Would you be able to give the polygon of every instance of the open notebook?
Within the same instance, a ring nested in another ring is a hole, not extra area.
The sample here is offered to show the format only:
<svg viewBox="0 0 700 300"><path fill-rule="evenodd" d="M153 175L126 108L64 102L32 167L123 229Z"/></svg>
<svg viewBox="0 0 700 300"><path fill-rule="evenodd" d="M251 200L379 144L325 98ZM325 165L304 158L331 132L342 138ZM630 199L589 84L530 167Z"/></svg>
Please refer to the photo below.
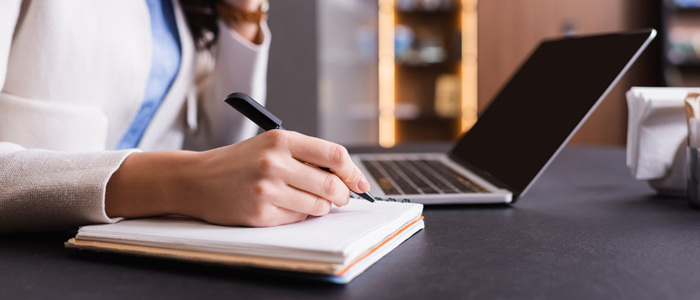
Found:
<svg viewBox="0 0 700 300"><path fill-rule="evenodd" d="M281 270L287 273L338 283L347 283L404 241L423 228L422 205L418 204L381 202L370 203L362 200L351 199L349 204L341 208L333 207L327 216L311 218L302 222L282 226L263 228L231 227L215 225L184 217L166 217L125 220L114 224L85 226L80 229L76 237L66 242L66 247L90 250L114 252L234 266Z"/></svg>

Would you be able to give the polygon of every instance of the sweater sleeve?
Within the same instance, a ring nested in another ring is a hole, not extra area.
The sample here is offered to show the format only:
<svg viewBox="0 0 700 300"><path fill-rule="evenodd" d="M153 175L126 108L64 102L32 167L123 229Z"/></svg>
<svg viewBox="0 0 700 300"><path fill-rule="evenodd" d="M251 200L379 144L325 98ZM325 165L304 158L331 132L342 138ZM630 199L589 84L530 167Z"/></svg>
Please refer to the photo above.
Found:
<svg viewBox="0 0 700 300"><path fill-rule="evenodd" d="M222 101L229 94L235 92L243 92L264 105L266 98L266 80L270 42L270 32L266 22L261 22L261 28L264 38L262 44L258 45L252 43L220 21L219 26L219 36L216 55L216 62L213 74L213 81L209 89L198 103L197 124L197 130L188 138L194 150L204 150L229 145L254 136L259 129L255 124L236 112Z"/></svg>
<svg viewBox="0 0 700 300"><path fill-rule="evenodd" d="M7 65L11 44L20 10L21 0L4 0L0 2L0 91L4 90L3 89L7 71Z"/></svg>
<svg viewBox="0 0 700 300"><path fill-rule="evenodd" d="M12 143L0 142L0 232L48 230L68 229L82 225L114 222L105 214L104 203L107 182L126 157L137 150L86 152L67 152L27 149Z"/></svg>
<svg viewBox="0 0 700 300"><path fill-rule="evenodd" d="M88 152L68 152L27 149L14 143L0 142L0 232L65 229L87 224L108 223L114 221L107 217L104 208L105 191L108 180L127 156L136 150ZM2 0L0 4L0 91L4 89L7 73L8 59L22 4L22 0ZM31 117L11 111L14 118ZM3 94L7 101L18 98L8 94ZM3 109L12 110L12 106L5 105ZM82 113L89 114L90 110Z"/></svg>

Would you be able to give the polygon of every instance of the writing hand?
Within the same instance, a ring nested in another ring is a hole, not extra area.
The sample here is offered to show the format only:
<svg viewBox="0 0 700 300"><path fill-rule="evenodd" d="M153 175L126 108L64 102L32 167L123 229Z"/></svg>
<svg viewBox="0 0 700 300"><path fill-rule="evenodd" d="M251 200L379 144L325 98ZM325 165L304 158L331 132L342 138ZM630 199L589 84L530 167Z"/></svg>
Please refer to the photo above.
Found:
<svg viewBox="0 0 700 300"><path fill-rule="evenodd" d="M369 185L365 177L351 160L345 148L336 144L290 131L273 130L236 144L199 153L179 151L142 153L135 153L128 157L109 182L106 203L107 214L111 216L134 217L164 214L181 214L224 225L271 226L292 223L306 219L308 215L319 216L327 214L332 204L343 206L349 202L349 188L360 193L369 191ZM325 172L315 167L317 165L329 167L335 174ZM159 182L154 182L154 178L164 178ZM142 194L150 195L150 200Z"/></svg>

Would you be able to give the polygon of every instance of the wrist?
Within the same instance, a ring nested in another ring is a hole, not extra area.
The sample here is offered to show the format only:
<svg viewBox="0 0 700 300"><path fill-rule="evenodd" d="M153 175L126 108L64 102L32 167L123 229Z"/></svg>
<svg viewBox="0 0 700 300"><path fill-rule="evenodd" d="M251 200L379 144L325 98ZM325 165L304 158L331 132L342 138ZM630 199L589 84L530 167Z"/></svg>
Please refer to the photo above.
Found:
<svg viewBox="0 0 700 300"><path fill-rule="evenodd" d="M178 214L189 215L182 203L188 199L186 191L188 178L187 171L196 162L195 153L184 151L165 151L161 152L154 152L134 153L127 157L119 168L112 176L108 182L105 198L105 211L109 217L120 217L133 218L157 216L172 214Z"/></svg>
<svg viewBox="0 0 700 300"><path fill-rule="evenodd" d="M196 217L197 213L196 208L197 208L198 182L197 170L201 170L200 164L200 154L197 152L183 151L169 151L168 155L160 161L161 177L161 183L157 190L159 190L158 205L165 214Z"/></svg>

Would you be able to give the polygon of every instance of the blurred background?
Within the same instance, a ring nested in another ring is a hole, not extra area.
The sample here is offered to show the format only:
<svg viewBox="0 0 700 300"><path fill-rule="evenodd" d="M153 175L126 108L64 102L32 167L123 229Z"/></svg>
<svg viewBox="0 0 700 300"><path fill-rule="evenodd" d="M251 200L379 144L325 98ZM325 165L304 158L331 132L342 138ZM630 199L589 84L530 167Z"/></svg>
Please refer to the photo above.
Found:
<svg viewBox="0 0 700 300"><path fill-rule="evenodd" d="M283 120L286 128L350 146L391 146L408 143L454 140L471 127L501 88L542 40L566 36L604 33L650 27L659 30L657 38L575 136L571 143L614 146L624 146L626 138L627 111L624 93L632 86L700 86L700 0L327 0L270 0L269 23L273 35L268 74L268 108Z"/></svg>

